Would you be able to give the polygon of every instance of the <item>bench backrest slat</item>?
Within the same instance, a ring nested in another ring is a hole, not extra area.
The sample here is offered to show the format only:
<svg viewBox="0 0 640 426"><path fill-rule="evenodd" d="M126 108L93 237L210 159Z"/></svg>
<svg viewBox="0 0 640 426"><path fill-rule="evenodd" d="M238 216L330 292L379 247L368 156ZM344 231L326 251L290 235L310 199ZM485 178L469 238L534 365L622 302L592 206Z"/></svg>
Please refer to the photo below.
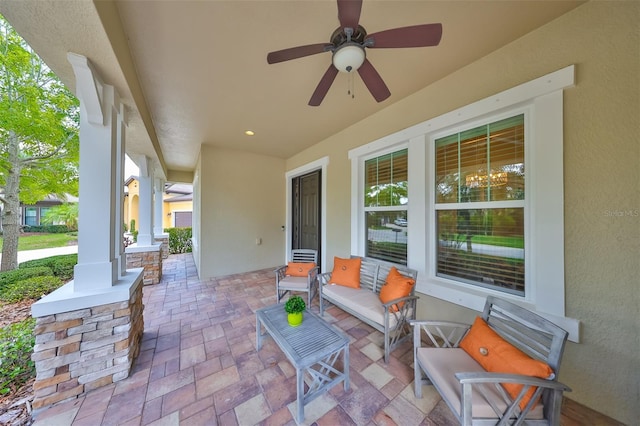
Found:
<svg viewBox="0 0 640 426"><path fill-rule="evenodd" d="M413 279L415 281L417 278L417 271L402 265L395 264L377 259L367 257L355 256L350 256L353 258L359 257L361 260L361 267L360 274L361 288L365 288L379 294L381 288L385 283L386 279L391 267L395 267L403 275ZM415 284L411 291L411 297L415 294Z"/></svg>
<svg viewBox="0 0 640 426"><path fill-rule="evenodd" d="M317 251L310 249L292 249L292 256L291 261L298 263L317 263Z"/></svg>
<svg viewBox="0 0 640 426"><path fill-rule="evenodd" d="M483 319L503 338L530 356L545 362L553 369L557 378L564 349L564 344L568 336L567 332L555 324L528 310L504 300L488 295L483 314Z"/></svg>
<svg viewBox="0 0 640 426"><path fill-rule="evenodd" d="M360 288L368 289L370 291L375 291L378 273L379 273L379 267L378 263L367 258L360 257L361 261L360 274ZM360 256L350 256L353 258L356 258Z"/></svg>

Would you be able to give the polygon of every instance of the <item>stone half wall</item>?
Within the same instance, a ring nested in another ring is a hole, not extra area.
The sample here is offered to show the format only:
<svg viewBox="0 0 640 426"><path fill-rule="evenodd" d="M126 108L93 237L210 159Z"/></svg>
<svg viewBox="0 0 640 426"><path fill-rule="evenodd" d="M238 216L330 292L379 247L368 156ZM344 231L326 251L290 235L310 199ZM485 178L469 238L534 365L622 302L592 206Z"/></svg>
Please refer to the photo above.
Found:
<svg viewBox="0 0 640 426"><path fill-rule="evenodd" d="M138 285L130 300L36 318L35 335L36 342L32 358L36 367L36 379L33 386L35 398L32 405L35 410L48 406L61 401L77 397L89 391L127 378L134 361L139 352L144 327L143 314L142 291L143 286Z"/></svg>
<svg viewBox="0 0 640 426"><path fill-rule="evenodd" d="M138 268L143 268L143 285L159 284L162 276L162 258L161 245L156 246L150 246L148 251L142 247L137 247L131 246L126 249L126 265L127 269Z"/></svg>

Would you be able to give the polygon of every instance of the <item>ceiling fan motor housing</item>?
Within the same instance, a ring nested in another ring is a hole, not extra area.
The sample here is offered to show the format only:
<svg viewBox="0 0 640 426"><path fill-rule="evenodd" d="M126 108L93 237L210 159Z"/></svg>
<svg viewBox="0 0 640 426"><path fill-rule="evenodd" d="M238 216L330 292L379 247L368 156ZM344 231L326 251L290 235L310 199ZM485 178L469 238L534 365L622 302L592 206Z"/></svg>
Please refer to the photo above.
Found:
<svg viewBox="0 0 640 426"><path fill-rule="evenodd" d="M366 56L364 48L359 43L348 42L339 47L333 52L332 63L340 72L349 73L358 69L364 63Z"/></svg>

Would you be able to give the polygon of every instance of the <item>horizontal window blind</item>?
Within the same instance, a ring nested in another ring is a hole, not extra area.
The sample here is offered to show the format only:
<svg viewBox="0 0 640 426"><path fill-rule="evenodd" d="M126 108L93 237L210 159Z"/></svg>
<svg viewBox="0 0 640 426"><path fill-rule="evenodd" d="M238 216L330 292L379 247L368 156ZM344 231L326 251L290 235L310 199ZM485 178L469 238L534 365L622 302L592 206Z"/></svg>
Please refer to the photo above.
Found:
<svg viewBox="0 0 640 426"><path fill-rule="evenodd" d="M525 269L524 248L524 208L499 208L497 209L479 209L445 210L438 211L436 216L438 240L437 251L437 276L451 278L465 282L517 294L524 294L524 273Z"/></svg>
<svg viewBox="0 0 640 426"><path fill-rule="evenodd" d="M365 235L366 239L365 254L367 256L402 264L407 264L407 229L408 177L408 150L404 149L365 161L364 209L366 230Z"/></svg>
<svg viewBox="0 0 640 426"><path fill-rule="evenodd" d="M524 198L524 115L514 117L462 132L436 140L436 203L477 202L504 200Z"/></svg>
<svg viewBox="0 0 640 426"><path fill-rule="evenodd" d="M446 136L435 141L435 177L437 246L436 275L466 283L521 295L525 293L524 220L525 177L525 125L524 114L512 117ZM471 208L471 203L483 203L481 208ZM505 208L505 201L511 207Z"/></svg>

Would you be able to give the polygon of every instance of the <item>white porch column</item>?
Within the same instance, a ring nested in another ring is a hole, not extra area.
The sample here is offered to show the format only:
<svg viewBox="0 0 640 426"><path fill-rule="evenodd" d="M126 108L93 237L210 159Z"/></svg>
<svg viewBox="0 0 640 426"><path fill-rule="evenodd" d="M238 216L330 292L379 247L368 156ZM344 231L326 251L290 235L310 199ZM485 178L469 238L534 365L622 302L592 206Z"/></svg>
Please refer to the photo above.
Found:
<svg viewBox="0 0 640 426"><path fill-rule="evenodd" d="M145 156L139 164L140 171L139 178L139 209L137 246L151 246L155 244L153 232L153 171L151 167L149 158Z"/></svg>
<svg viewBox="0 0 640 426"><path fill-rule="evenodd" d="M160 236L164 233L163 220L164 222L163 203L164 187L165 183L164 179L156 178L154 184L154 226L153 231L156 238Z"/></svg>
<svg viewBox="0 0 640 426"><path fill-rule="evenodd" d="M128 301L142 277L142 269L131 270L125 273L121 268L118 257L121 253L122 213L124 134L124 109L113 86L104 84L87 58L78 54L68 53L68 59L72 66L76 77L76 94L81 104L80 123L79 207L78 240L78 263L74 269L74 280L32 305L32 314L36 317L115 302Z"/></svg>
<svg viewBox="0 0 640 426"><path fill-rule="evenodd" d="M125 248L123 239L124 227L124 202L125 198L124 187L125 152L126 142L125 144L126 128L127 125L124 105L120 103L120 110L118 115L116 145L116 185L115 189L117 202L119 203L115 211L116 221L115 233L114 237L115 257L118 264L119 277L126 275L126 259Z"/></svg>
<svg viewBox="0 0 640 426"><path fill-rule="evenodd" d="M80 163L79 172L80 180L79 191L78 262L74 271L74 290L79 291L112 286L119 276L118 263L115 258L114 241L116 212L120 203L116 198L116 175L117 163L116 156L119 98L113 86L103 84L98 78L86 58L70 54L69 58L76 74L78 97L88 114L80 114Z"/></svg>

